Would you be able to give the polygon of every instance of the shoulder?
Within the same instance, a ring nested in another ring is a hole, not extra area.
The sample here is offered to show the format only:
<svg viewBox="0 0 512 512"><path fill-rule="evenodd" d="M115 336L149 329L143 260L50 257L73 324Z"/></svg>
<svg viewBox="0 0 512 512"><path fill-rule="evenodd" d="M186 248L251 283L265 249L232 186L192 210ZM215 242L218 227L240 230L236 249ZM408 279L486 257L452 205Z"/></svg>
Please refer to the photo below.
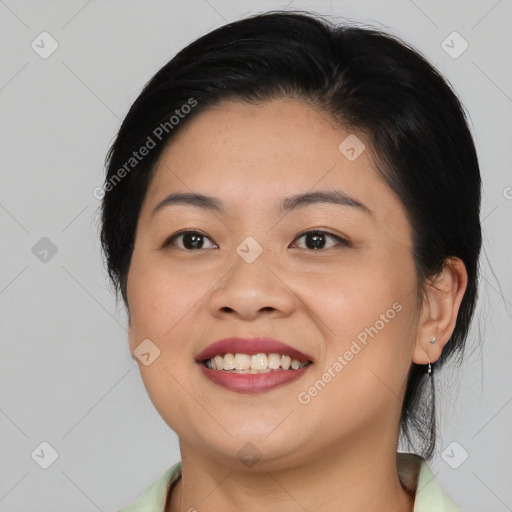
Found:
<svg viewBox="0 0 512 512"><path fill-rule="evenodd" d="M148 487L139 497L135 502L118 511L119 512L164 512L167 496L171 485L181 476L181 461L172 466Z"/></svg>
<svg viewBox="0 0 512 512"><path fill-rule="evenodd" d="M436 480L427 462L421 457L415 454L409 453L397 453L397 466L399 477L403 485L411 491L415 497L414 507L413 512L463 512L451 499Z"/></svg>

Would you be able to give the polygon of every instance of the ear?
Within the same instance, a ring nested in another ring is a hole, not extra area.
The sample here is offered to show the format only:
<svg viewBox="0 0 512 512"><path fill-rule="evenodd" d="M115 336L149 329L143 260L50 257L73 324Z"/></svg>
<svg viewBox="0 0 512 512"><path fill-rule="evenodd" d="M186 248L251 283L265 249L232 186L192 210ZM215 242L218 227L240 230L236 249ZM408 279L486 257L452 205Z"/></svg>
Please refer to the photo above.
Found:
<svg viewBox="0 0 512 512"><path fill-rule="evenodd" d="M441 272L426 284L426 289L419 316L417 336L412 358L413 362L417 364L428 364L430 355L430 363L438 360L455 327L458 311L467 286L467 273L464 263L458 258L453 257L447 259ZM437 338L434 344L430 342L433 337Z"/></svg>

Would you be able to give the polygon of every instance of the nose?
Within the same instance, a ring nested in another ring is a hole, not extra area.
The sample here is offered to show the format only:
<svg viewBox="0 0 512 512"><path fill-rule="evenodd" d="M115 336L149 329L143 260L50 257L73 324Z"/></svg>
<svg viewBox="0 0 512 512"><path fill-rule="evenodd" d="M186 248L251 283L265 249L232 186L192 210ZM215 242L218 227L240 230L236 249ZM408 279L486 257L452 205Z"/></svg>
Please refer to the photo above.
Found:
<svg viewBox="0 0 512 512"><path fill-rule="evenodd" d="M255 260L249 263L237 254L233 259L232 266L224 277L215 288L210 296L210 311L213 316L220 317L231 315L247 321L252 321L263 315L274 317L286 317L292 314L296 306L296 301L291 290L278 275L274 269L270 267L262 254Z"/></svg>

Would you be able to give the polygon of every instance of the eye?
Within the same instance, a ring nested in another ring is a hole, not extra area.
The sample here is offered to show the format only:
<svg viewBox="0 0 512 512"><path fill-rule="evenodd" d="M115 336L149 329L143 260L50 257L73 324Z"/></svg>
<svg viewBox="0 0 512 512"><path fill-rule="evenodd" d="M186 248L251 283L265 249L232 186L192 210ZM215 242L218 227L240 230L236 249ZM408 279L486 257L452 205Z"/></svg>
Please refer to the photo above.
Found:
<svg viewBox="0 0 512 512"><path fill-rule="evenodd" d="M304 247L306 248L310 248L313 250L325 249L325 238L330 238L339 242L338 245L349 246L349 242L340 237L324 231L318 230L313 230L302 234L295 240L305 237L305 243L311 247Z"/></svg>
<svg viewBox="0 0 512 512"><path fill-rule="evenodd" d="M204 240L212 240L201 232L193 230L188 230L174 234L164 242L163 247L176 246L176 241L182 239L182 244L177 247L188 251L219 247L213 243L211 247L205 247ZM300 235L296 240L303 238L305 239L306 247L299 247L313 250L328 249L332 247L326 247L325 238L331 238L339 243L336 245L350 246L349 242L340 237L325 231L317 230L311 230Z"/></svg>
<svg viewBox="0 0 512 512"><path fill-rule="evenodd" d="M183 231L172 236L164 242L163 247L166 247L171 245L175 245L175 241L182 238L183 242L182 246L177 248L188 250L195 250L209 248L204 246L204 239L211 240L207 236L200 232L192 230L187 231ZM214 243L213 248L217 247Z"/></svg>

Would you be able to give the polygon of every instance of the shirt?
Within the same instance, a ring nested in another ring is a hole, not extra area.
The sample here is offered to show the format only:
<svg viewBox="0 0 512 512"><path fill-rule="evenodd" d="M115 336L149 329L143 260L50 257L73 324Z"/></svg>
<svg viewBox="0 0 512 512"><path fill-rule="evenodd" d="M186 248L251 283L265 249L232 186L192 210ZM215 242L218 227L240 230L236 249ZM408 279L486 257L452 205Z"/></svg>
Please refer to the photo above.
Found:
<svg viewBox="0 0 512 512"><path fill-rule="evenodd" d="M455 504L436 481L430 468L422 457L411 453L397 453L397 464L398 474L402 485L414 493L415 499L413 512L463 512ZM164 512L168 492L181 476L181 461L171 467L145 490L135 502L118 512Z"/></svg>

